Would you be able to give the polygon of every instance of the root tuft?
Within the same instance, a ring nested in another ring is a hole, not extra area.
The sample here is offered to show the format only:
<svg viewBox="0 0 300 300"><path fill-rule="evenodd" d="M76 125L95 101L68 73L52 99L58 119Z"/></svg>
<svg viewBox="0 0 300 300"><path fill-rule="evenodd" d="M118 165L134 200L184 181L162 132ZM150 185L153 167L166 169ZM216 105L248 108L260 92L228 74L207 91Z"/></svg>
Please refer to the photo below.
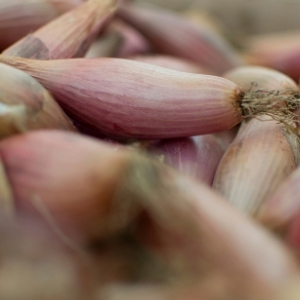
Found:
<svg viewBox="0 0 300 300"><path fill-rule="evenodd" d="M259 116L267 115L278 122L290 125L293 123L300 123L300 116L294 113L295 110L300 107L300 97L299 92L292 89L280 90L257 90L251 91L251 88L243 97L240 104L242 110L242 114L245 119L250 118L259 118Z"/></svg>

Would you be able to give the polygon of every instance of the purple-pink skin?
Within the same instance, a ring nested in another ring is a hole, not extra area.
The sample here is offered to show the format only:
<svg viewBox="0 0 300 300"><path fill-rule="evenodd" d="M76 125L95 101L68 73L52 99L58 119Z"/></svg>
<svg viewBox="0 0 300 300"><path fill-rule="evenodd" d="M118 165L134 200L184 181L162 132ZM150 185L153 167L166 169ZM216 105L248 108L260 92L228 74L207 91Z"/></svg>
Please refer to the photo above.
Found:
<svg viewBox="0 0 300 300"><path fill-rule="evenodd" d="M113 137L121 137L153 139L159 139L192 136L223 131L232 128L241 121L241 110L238 102L241 96L240 87L226 79L214 76L185 73L130 60L111 58L59 60L42 61L36 60L27 60L22 58L1 56L0 60L24 70L39 81L44 86L53 93L56 99L68 113L72 117L97 128Z"/></svg>
<svg viewBox="0 0 300 300"><path fill-rule="evenodd" d="M200 136L197 136L185 138L169 139L154 142L146 149L155 156L159 160L190 176L200 180L211 186L218 164L222 157L224 152L221 147L221 146L214 135L204 135Z"/></svg>
<svg viewBox="0 0 300 300"><path fill-rule="evenodd" d="M120 21L116 21L118 22L112 23L112 29L119 33L122 37L122 42L115 54L116 57L128 57L134 55L143 54L151 52L152 48L148 41L134 28L124 22Z"/></svg>
<svg viewBox="0 0 300 300"><path fill-rule="evenodd" d="M83 2L83 0L47 0L49 1L41 0L34 1L30 0L7 0L5 1L0 1L0 18L1 22L0 27L0 34L1 38L0 43L0 50L3 50L10 46L31 32L56 18L61 14L69 10L74 8Z"/></svg>
<svg viewBox="0 0 300 300"><path fill-rule="evenodd" d="M300 216L300 168L298 167L290 176L286 178L284 182L278 187L261 208L258 214L258 218L265 224L269 227L273 228L277 230L287 230L295 219Z"/></svg>
<svg viewBox="0 0 300 300"><path fill-rule="evenodd" d="M158 52L185 58L194 61L218 74L222 74L227 71L242 64L242 61L235 50L220 36L208 28L201 27L191 22L180 14L159 8L149 7L144 7L136 5L123 5L118 10L117 15L141 32Z"/></svg>
<svg viewBox="0 0 300 300"><path fill-rule="evenodd" d="M92 43L107 24L113 14L113 9L115 5L113 1L107 3L106 5L102 6L101 2L93 1L86 1L76 8L68 12L48 23L29 35L20 40L4 51L2 54L12 56L36 59L60 59L78 57L83 57L86 53Z"/></svg>

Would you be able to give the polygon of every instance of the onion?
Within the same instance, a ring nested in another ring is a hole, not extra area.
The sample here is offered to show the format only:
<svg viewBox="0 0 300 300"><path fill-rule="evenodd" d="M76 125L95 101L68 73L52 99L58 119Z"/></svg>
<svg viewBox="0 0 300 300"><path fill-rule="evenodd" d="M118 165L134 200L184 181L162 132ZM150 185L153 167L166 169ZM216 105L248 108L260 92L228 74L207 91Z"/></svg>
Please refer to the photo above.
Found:
<svg viewBox="0 0 300 300"><path fill-rule="evenodd" d="M266 226L274 230L281 232L287 232L291 224L300 213L299 180L300 182L300 169L299 167L290 174L270 196L258 212L258 217L261 222Z"/></svg>
<svg viewBox="0 0 300 300"><path fill-rule="evenodd" d="M0 3L0 51L8 47L32 31L40 27L55 18L59 15L77 6L83 2L83 0L34 0L36 1L28 0L1 0Z"/></svg>
<svg viewBox="0 0 300 300"><path fill-rule="evenodd" d="M234 82L241 87L245 91L267 90L277 90L292 89L296 91L298 87L295 81L283 73L270 68L258 66L244 66L235 68L222 75L226 78Z"/></svg>
<svg viewBox="0 0 300 300"><path fill-rule="evenodd" d="M218 74L221 74L228 70L241 64L241 61L237 53L218 35L208 27L201 27L178 14L164 9L152 7L145 7L132 4L128 4L120 7L118 11L118 15L127 22L136 28L148 39L155 49L163 53L186 58L190 60L194 61Z"/></svg>
<svg viewBox="0 0 300 300"><path fill-rule="evenodd" d="M300 75L299 53L300 49L300 44L298 38L300 34L299 29L294 31L288 31L280 33L264 34L259 35L248 38L245 46L246 48L246 57L250 63L267 67L274 69L286 74L298 82Z"/></svg>
<svg viewBox="0 0 300 300"><path fill-rule="evenodd" d="M119 33L122 37L122 43L120 43L119 47L115 55L117 57L126 57L145 53L149 53L152 49L151 45L143 35L133 27L119 19L113 21L108 29Z"/></svg>
<svg viewBox="0 0 300 300"><path fill-rule="evenodd" d="M37 129L58 129L72 131L76 130L74 126L66 114L63 112L49 92L45 89L34 79L27 74L19 70L4 64L0 64L0 72L5 75L0 82L0 140L13 135ZM1 211L8 215L12 216L15 206L13 201L14 197L10 183L6 175L2 162L0 162L0 201Z"/></svg>
<svg viewBox="0 0 300 300"><path fill-rule="evenodd" d="M56 129L69 130L74 131L75 129L70 120L62 110L50 93L38 82L26 73L22 71L4 64L0 64L0 71L3 75L0 84L0 139L17 133L23 133L30 130L51 128Z"/></svg>
<svg viewBox="0 0 300 300"><path fill-rule="evenodd" d="M231 203L240 210L255 217L259 209L280 183L295 169L300 158L300 154L297 148L298 139L295 130L295 124L279 124L270 117L266 115L256 119L252 119L243 123L235 139L223 156L216 173L213 186L219 192ZM259 67L240 67L225 74L225 77L231 80L243 88L244 91L251 90L254 92L259 90L274 89L283 90L288 89L296 91L298 90L296 83L284 74L270 69Z"/></svg>
<svg viewBox="0 0 300 300"><path fill-rule="evenodd" d="M274 296L279 291L299 281L299 269L296 261L292 254L275 238L266 230L238 212L227 204L222 197L217 194L204 184L197 182L162 165L148 163L139 159L132 163L124 175L124 182L118 186L118 201L124 202L127 198L141 206L145 213L135 227L136 238L156 256L175 271L177 282L184 280L191 280L195 283L195 287L217 278L218 286L229 299L259 299L259 295L269 293Z"/></svg>
<svg viewBox="0 0 300 300"><path fill-rule="evenodd" d="M134 152L123 149L116 151L120 145L106 143L74 133L48 130L29 133L3 140L0 144L0 154L7 178L13 192L17 212L26 212L41 217L44 211L54 219L55 223L75 239L82 240L92 239L107 235L119 230L130 218L126 206L119 208L124 204L114 202L115 190L126 166ZM110 220L114 218L114 223Z"/></svg>
<svg viewBox="0 0 300 300"><path fill-rule="evenodd" d="M216 169L223 154L224 153L217 139L214 135L205 135L201 136L197 136L188 138L162 140L151 144L147 149L161 161L190 176L198 179L212 186L212 184Z"/></svg>
<svg viewBox="0 0 300 300"><path fill-rule="evenodd" d="M228 80L218 77L209 76L179 72L135 61L109 58L40 61L20 59L22 58L1 56L0 61L8 63L25 71L35 78L49 90L70 115L100 129L105 133L115 136L138 138L151 138L155 139L187 136L221 131L232 127L238 123L242 117L238 102L241 97L239 87Z"/></svg>
<svg viewBox="0 0 300 300"><path fill-rule="evenodd" d="M41 61L0 55L0 61L21 69L35 78L50 91L70 115L103 131L104 133L119 137L158 139L189 136L223 131L233 127L246 117L269 113L276 117L278 104L284 100L289 106L285 110L286 114L290 113L288 108L298 106L299 100L296 91L285 91L281 93L265 91L259 91L255 94L244 94L238 86L229 80L220 77L179 72L135 61L110 58L62 60ZM283 117L280 113L279 119Z"/></svg>
<svg viewBox="0 0 300 300"><path fill-rule="evenodd" d="M125 57L139 54L148 53L151 49L151 47L147 40L136 30L121 20L115 18L107 27L104 37L99 37L97 41L93 46L94 49L90 49L89 53L86 57L92 58L95 57Z"/></svg>
<svg viewBox="0 0 300 300"><path fill-rule="evenodd" d="M213 186L220 193L232 204L240 210L255 217L259 209L277 187L296 167L300 157L298 153L293 151L292 145L296 145L297 139L295 133L284 126L277 123L270 118L261 118L261 120L253 120L243 123L235 139L229 147L222 158L215 175ZM294 139L294 144L291 145L289 141Z"/></svg>
<svg viewBox="0 0 300 300"><path fill-rule="evenodd" d="M27 36L10 47L2 53L6 55L40 59L48 59L67 58L84 56L90 45L109 18L111 18L116 8L115 4L115 0L88 0L77 8L66 13L60 17L47 24L33 33Z"/></svg>

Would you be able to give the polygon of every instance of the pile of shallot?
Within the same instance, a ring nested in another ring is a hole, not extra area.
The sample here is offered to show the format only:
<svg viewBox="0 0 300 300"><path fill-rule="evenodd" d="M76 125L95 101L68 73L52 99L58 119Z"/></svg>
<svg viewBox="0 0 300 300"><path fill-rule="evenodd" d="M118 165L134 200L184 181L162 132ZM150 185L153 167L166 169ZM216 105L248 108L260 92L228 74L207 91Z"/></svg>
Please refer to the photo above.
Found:
<svg viewBox="0 0 300 300"><path fill-rule="evenodd" d="M206 0L187 7L182 0L173 2L178 11L165 8L172 1L161 1L162 6L126 0L0 0L0 245L0 300L274 300L300 300L300 91L297 83L300 77L300 55L299 32L271 33L234 38L204 9Z"/></svg>

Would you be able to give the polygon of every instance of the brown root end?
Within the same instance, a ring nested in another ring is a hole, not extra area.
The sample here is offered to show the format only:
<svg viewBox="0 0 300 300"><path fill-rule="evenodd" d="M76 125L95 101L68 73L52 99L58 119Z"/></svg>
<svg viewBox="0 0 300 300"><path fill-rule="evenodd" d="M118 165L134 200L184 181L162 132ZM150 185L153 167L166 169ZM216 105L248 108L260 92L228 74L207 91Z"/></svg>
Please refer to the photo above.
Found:
<svg viewBox="0 0 300 300"><path fill-rule="evenodd" d="M300 105L300 99L299 92L292 89L287 89L283 90L260 90L250 91L244 94L243 98L241 99L240 104L242 111L243 118L259 118L259 116L267 115L280 123L284 123L290 125L295 122L300 124L300 116L299 116L292 112L295 111Z"/></svg>

